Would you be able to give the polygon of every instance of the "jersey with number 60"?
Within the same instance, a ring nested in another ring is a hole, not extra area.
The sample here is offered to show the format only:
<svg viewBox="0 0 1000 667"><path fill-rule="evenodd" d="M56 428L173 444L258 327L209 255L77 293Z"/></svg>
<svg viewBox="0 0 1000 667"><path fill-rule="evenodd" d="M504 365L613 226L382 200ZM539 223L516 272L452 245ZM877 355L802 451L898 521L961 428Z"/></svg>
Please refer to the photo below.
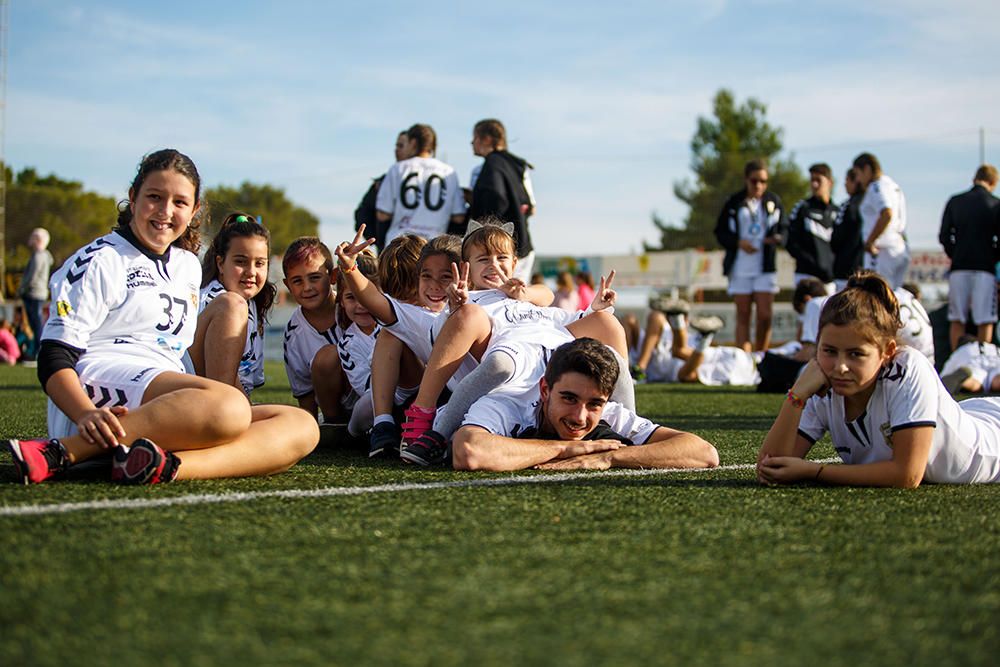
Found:
<svg viewBox="0 0 1000 667"><path fill-rule="evenodd" d="M102 355L118 359L123 357L140 358L158 367L184 372L181 358L193 341L197 322L201 269L195 254L172 246L162 257L138 247L116 231L95 240L72 255L50 278L51 314L40 339L57 341L83 351L86 356Z"/></svg>
<svg viewBox="0 0 1000 667"><path fill-rule="evenodd" d="M432 157L414 157L394 164L388 171L380 186L376 201L376 210L393 215L386 237L387 244L400 234L411 233L430 239L446 232L451 216L464 214L465 204L456 172L451 166Z"/></svg>

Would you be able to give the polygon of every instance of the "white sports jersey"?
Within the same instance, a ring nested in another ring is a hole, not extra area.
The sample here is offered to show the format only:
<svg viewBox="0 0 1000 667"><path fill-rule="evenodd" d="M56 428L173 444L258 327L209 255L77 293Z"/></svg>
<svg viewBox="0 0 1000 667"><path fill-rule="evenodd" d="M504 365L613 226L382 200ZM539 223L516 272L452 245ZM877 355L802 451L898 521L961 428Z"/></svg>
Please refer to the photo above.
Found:
<svg viewBox="0 0 1000 667"><path fill-rule="evenodd" d="M900 288L894 291L898 301L902 325L898 333L899 338L902 343L922 353L933 363L934 359L934 350L933 331L928 314L920 302L912 293L905 289Z"/></svg>
<svg viewBox="0 0 1000 667"><path fill-rule="evenodd" d="M401 234L410 233L430 239L446 232L451 216L464 214L465 203L456 172L452 167L432 157L414 157L396 163L388 170L379 188L376 201L376 209L393 216L386 237L386 244Z"/></svg>
<svg viewBox="0 0 1000 667"><path fill-rule="evenodd" d="M424 308L400 301L390 296L386 295L397 321L393 323L379 322L382 328L390 332L404 343L422 363L427 363L434 343L446 318L443 312L436 313ZM479 364L475 358L467 354L459 368L446 385L453 391L459 382Z"/></svg>
<svg viewBox="0 0 1000 667"><path fill-rule="evenodd" d="M295 309L285 329L283 347L286 370L293 397L300 398L314 392L311 376L311 364L317 352L326 345L336 345L342 333L337 325L320 332L310 324L303 314L301 306Z"/></svg>
<svg viewBox="0 0 1000 667"><path fill-rule="evenodd" d="M517 394L493 392L475 402L467 413L463 421L463 426L471 425L483 428L491 433L507 437L518 437L526 432L537 431L540 414L540 397L539 390L536 386L530 390ZM615 402L608 402L605 406L601 419L607 423L613 431L636 444L644 444L658 427L658 425Z"/></svg>
<svg viewBox="0 0 1000 667"><path fill-rule="evenodd" d="M894 291L899 305L902 325L898 332L898 336L901 343L917 350L933 361L934 355L933 332L928 315L919 300L915 298L911 292L901 288ZM822 309L830 297L812 297L806 304L803 315L801 342L817 344L820 316Z"/></svg>
<svg viewBox="0 0 1000 667"><path fill-rule="evenodd" d="M1000 398L977 398L958 403L949 395L930 362L920 353L904 347L880 374L874 391L863 414L852 422L846 422L844 398L831 391L824 398L817 395L810 398L803 412L798 432L813 444L829 431L835 449L846 464L861 464L890 460L893 455L891 435L902 429L925 426L935 428L924 479L930 482L949 483L1000 482Z"/></svg>
<svg viewBox="0 0 1000 667"><path fill-rule="evenodd" d="M989 392L993 377L1000 373L1000 351L993 343L970 342L959 347L949 356L941 371L941 377L946 376L964 366L972 371L971 377L983 385L983 392Z"/></svg>
<svg viewBox="0 0 1000 667"><path fill-rule="evenodd" d="M883 175L876 180L873 180L867 188L860 205L860 212L862 219L862 239L867 239L874 228L882 211L890 208L892 212L892 218L884 233L874 242L877 248L900 250L906 247L906 241L903 235L906 228L906 206L904 194L899 186L890 177Z"/></svg>
<svg viewBox="0 0 1000 667"><path fill-rule="evenodd" d="M759 199L754 203L748 202L738 208L736 212L735 227L734 232L738 233L739 239L748 241L757 249L757 253L749 253L739 248L730 274L731 277L751 277L761 275L763 271L763 256L761 252L764 239L769 229L778 223L781 218L781 210L774 206L774 202L769 200L763 204ZM767 210L766 205L770 205L771 209ZM734 221L730 220L731 227Z"/></svg>
<svg viewBox="0 0 1000 667"><path fill-rule="evenodd" d="M265 381L264 370L264 340L263 333L258 330L258 322L257 305L252 299L248 304L248 320L246 341L243 354L238 367L238 377L245 393L249 395L252 390L263 385ZM208 304L218 296L226 291L225 287L217 280L213 280L201 290L199 314L204 311Z"/></svg>
<svg viewBox="0 0 1000 667"><path fill-rule="evenodd" d="M197 257L191 253L173 246L161 257L139 247L117 231L99 238L76 252L51 277L52 308L50 317L43 330L41 339L57 341L85 352L80 358L102 356L110 361L119 360L124 356L141 358L152 366L184 373L181 358L193 341L196 328L201 270Z"/></svg>
<svg viewBox="0 0 1000 667"><path fill-rule="evenodd" d="M353 322L342 334L338 343L338 353L341 363L341 367L355 393L360 396L370 389L371 379L371 361L373 356L376 339L380 329L377 325L370 335L364 332Z"/></svg>
<svg viewBox="0 0 1000 667"><path fill-rule="evenodd" d="M509 336L508 340L518 339L529 340L552 350L567 341L568 332L565 327L594 311L591 310L570 312L560 308L538 306L530 302L512 299L499 289L473 291L469 293L469 301L482 307L493 323L493 336L503 335Z"/></svg>
<svg viewBox="0 0 1000 667"><path fill-rule="evenodd" d="M817 344L818 339L820 315L823 307L830 297L826 296L820 297L812 297L805 305L802 320L802 330L800 340L804 343L808 343Z"/></svg>

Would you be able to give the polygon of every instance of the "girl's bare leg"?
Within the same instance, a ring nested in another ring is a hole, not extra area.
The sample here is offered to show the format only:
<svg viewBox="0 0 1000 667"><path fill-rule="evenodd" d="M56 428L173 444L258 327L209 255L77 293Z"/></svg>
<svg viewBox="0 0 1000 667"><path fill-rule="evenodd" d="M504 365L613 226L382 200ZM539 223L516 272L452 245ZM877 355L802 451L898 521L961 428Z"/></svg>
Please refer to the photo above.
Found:
<svg viewBox="0 0 1000 667"><path fill-rule="evenodd" d="M248 322L248 310L247 303L240 295L230 292L225 292L214 299L199 316L194 341L189 351L195 370L198 375L231 385L242 391L242 386L238 379L238 369L245 348Z"/></svg>
<svg viewBox="0 0 1000 667"><path fill-rule="evenodd" d="M492 322L483 309L475 304L465 304L450 315L434 345L420 384L420 388L413 404L418 407L430 410L435 408L439 397L447 383L459 367L466 354L471 354L480 360L489 342L492 330Z"/></svg>

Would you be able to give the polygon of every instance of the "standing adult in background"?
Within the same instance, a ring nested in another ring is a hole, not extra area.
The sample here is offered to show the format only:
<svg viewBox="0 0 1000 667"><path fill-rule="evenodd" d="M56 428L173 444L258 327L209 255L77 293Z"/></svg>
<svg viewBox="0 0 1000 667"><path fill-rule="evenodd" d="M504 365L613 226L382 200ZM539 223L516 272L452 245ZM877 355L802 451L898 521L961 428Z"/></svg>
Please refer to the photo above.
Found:
<svg viewBox="0 0 1000 667"><path fill-rule="evenodd" d="M465 221L465 205L455 169L433 157L436 150L436 134L429 125L415 124L407 130L406 150L409 157L392 165L380 185L376 200L376 218L379 224L388 223L385 239L386 245L399 235L409 233L430 239L447 232L450 224L459 224Z"/></svg>
<svg viewBox="0 0 1000 667"><path fill-rule="evenodd" d="M892 179L883 173L878 159L870 153L862 153L854 161L857 177L865 192L860 207L862 222L862 234L865 250L865 268L875 271L884 277L893 289L902 287L910 261L908 244L905 237L906 221L906 210L905 197L899 185Z"/></svg>
<svg viewBox="0 0 1000 667"><path fill-rule="evenodd" d="M363 197L354 213L356 230L363 225L369 230L373 230L377 248L381 250L385 247L385 239L388 228L388 222L379 223L376 213L376 200L378 191L385 176L385 174L373 179L371 186ZM409 153L409 146L406 130L399 132L396 140L394 152L396 162L412 157Z"/></svg>
<svg viewBox="0 0 1000 667"><path fill-rule="evenodd" d="M845 188L849 198L841 204L831 239L831 244L834 254L833 272L836 291L841 291L846 285L848 278L863 266L864 246L861 235L862 225L860 205L864 195L864 190L857 177L857 170L852 167L846 171Z"/></svg>
<svg viewBox="0 0 1000 667"><path fill-rule="evenodd" d="M47 249L50 239L50 233L45 228L35 228L31 233L28 239L27 244L32 253L26 268L22 276L17 295L22 299L29 324L35 335L35 341L30 352L30 358L34 359L37 352L37 341L40 336L43 325L42 317L44 304L48 298L48 280L54 261L52 256Z"/></svg>
<svg viewBox="0 0 1000 667"><path fill-rule="evenodd" d="M534 213L535 205L528 169L534 168L527 161L507 151L506 131L502 123L495 119L484 119L474 125L472 144L474 154L485 158L478 175L474 169L472 177L469 217L478 220L491 214L506 222L514 222L517 259L514 276L527 283L531 274L535 257L528 227L528 218Z"/></svg>
<svg viewBox="0 0 1000 667"><path fill-rule="evenodd" d="M991 342L997 315L996 281L994 270L997 260L997 247L1000 236L1000 201L991 194L998 182L998 171L993 165L985 164L979 167L974 177L973 186L969 191L953 196L948 202L944 210L939 236L939 240L950 260L948 319L950 323L949 340L952 350L957 348L958 339L964 334L966 323L971 318L977 327L977 338L980 343Z"/></svg>
<svg viewBox="0 0 1000 667"><path fill-rule="evenodd" d="M796 261L794 280L796 286L805 278L816 278L826 285L828 293L832 294L835 288L833 270L834 259L831 240L839 209L831 200L833 182L832 169L826 163L817 163L809 167L811 198L800 200L790 213L786 249Z"/></svg>
<svg viewBox="0 0 1000 667"><path fill-rule="evenodd" d="M782 202L776 194L767 191L769 177L766 163L756 158L745 165L745 188L729 197L722 208L715 229L715 236L725 251L723 267L724 273L729 279L728 293L733 297L736 308L735 345L751 352L749 330L752 308L756 306L755 350L767 350L770 341L774 295L779 291L776 275L776 248L784 239L787 223Z"/></svg>

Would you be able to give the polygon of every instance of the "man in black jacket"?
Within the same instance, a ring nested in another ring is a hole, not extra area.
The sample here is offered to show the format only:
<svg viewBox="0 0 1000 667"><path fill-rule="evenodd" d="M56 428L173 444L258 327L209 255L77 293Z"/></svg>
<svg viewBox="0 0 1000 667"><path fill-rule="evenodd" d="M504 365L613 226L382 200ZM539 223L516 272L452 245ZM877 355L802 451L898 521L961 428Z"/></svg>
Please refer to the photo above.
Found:
<svg viewBox="0 0 1000 667"><path fill-rule="evenodd" d="M798 201L790 213L786 249L796 261L794 280L796 287L802 279L816 278L826 285L829 293L833 293L833 267L834 257L831 245L831 239L839 208L831 201L833 180L831 167L824 163L817 163L809 167L812 197Z"/></svg>
<svg viewBox="0 0 1000 667"><path fill-rule="evenodd" d="M834 253L833 273L836 291L842 290L846 285L848 278L863 266L864 244L861 236L862 222L860 211L860 204L864 196L864 189L857 177L856 170L852 167L846 172L845 187L849 199L841 204L831 238L831 247Z"/></svg>
<svg viewBox="0 0 1000 667"><path fill-rule="evenodd" d="M967 192L953 196L945 207L939 237L939 241L952 262L949 277L949 300L948 317L950 324L949 334L951 349L955 349L970 317L977 326L977 337L980 342L991 342L997 315L995 266L997 261L997 242L1000 235L1000 201L991 194L998 181L998 170L992 165L984 164L976 171L973 187Z"/></svg>
<svg viewBox="0 0 1000 667"><path fill-rule="evenodd" d="M518 261L515 270L515 276L529 283L534 261L534 252L528 228L528 217L534 213L534 202L527 173L532 167L527 161L507 151L505 127L498 119L484 119L474 126L472 145L474 154L486 158L472 186L469 218L478 220L492 214L504 222L514 222L514 236L517 246Z"/></svg>
<svg viewBox="0 0 1000 667"><path fill-rule="evenodd" d="M779 291L776 276L776 247L783 242L787 228L787 221L780 198L775 194L767 191L768 171L763 160L752 160L746 164L744 171L746 187L729 198L720 212L715 231L716 238L725 251L723 266L724 273L729 279L728 293L733 297L736 308L736 323L735 330L736 346L749 351L767 349L770 341L774 295ZM755 346L750 348L749 328L751 313L755 305L756 309Z"/></svg>

